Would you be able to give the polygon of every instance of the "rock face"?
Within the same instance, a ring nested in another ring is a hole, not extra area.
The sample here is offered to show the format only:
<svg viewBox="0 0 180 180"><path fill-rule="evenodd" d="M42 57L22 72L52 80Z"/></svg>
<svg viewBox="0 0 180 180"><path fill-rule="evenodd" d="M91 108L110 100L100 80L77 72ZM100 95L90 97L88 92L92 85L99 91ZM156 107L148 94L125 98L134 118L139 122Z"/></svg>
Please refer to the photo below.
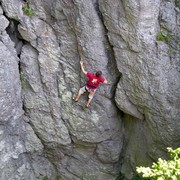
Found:
<svg viewBox="0 0 180 180"><path fill-rule="evenodd" d="M19 0L0 0L0 98L0 172L0 179L20 179L30 180L47 178L52 179L60 178L66 180L91 179L108 180L117 178L119 173L123 173L126 179L132 179L136 165L149 165L160 156L165 156L166 147L170 146L174 148L180 145L179 111L180 101L179 95L180 83L179 63L180 57L180 9L178 1L147 1L143 0L119 1L104 0L94 1L67 0L41 1L30 0L26 2ZM92 72L100 69L108 81L108 85L101 85L98 89L92 102L90 109L86 109L87 94L82 96L78 103L73 102L73 97L86 82L85 76L81 72L79 62L82 58L86 70ZM157 41L157 35L162 37Z"/></svg>

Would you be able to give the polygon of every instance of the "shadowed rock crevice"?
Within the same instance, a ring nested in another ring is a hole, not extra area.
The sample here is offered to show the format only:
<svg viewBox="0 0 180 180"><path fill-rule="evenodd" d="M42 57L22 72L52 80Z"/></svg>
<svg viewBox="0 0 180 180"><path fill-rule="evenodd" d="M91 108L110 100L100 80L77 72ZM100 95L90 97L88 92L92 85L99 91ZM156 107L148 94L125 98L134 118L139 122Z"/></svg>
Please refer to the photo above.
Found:
<svg viewBox="0 0 180 180"><path fill-rule="evenodd" d="M100 19L104 28L104 35L105 39L104 44L105 50L107 57L108 60L107 69L108 70L110 75L111 75L111 81L115 83L114 84L112 88L112 93L114 96L115 92L115 89L117 85L117 84L120 79L122 75L121 72L120 73L117 67L117 64L114 53L113 46L110 41L108 35L109 32L108 31L104 22L103 16L100 10L99 6L99 2L97 1L95 4L95 8Z"/></svg>
<svg viewBox="0 0 180 180"><path fill-rule="evenodd" d="M14 43L14 46L16 50L18 58L19 57L20 57L21 50L23 45L24 45L25 41L24 43L23 39L20 34L18 30L18 28L19 22L15 20L11 20L11 18L9 21L10 23L6 30L9 36Z"/></svg>
<svg viewBox="0 0 180 180"><path fill-rule="evenodd" d="M104 21L104 18L99 7L99 1L96 1L94 4L94 6L98 15L100 20L101 20L103 28L104 28L104 37L105 39L104 43L105 51L108 61L107 65L107 69L111 77L110 80L110 84L112 81L111 94L111 99L114 103L116 106L115 99L115 95L116 89L122 75L119 71L117 67L117 64L114 53L113 46L110 41L108 36L108 32L109 33ZM119 109L121 115L122 117L124 112Z"/></svg>

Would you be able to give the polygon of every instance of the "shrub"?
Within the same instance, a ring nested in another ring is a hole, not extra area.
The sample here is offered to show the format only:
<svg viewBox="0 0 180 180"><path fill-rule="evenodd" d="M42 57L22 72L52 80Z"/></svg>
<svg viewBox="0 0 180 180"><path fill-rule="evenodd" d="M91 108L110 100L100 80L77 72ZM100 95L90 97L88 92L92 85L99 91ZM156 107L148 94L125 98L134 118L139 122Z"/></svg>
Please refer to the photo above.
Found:
<svg viewBox="0 0 180 180"><path fill-rule="evenodd" d="M60 180L61 178L61 176L57 176L56 179L56 180Z"/></svg>
<svg viewBox="0 0 180 180"><path fill-rule="evenodd" d="M158 159L157 163L153 163L152 168L148 167L137 167L136 169L138 173L142 173L143 174L142 176L146 178L150 178L152 180L180 180L180 148L178 148L174 150L171 148L167 148L169 153L170 153L171 160L164 160L160 158Z"/></svg>
<svg viewBox="0 0 180 180"><path fill-rule="evenodd" d="M138 175L136 175L131 179L134 180L145 180L145 179ZM147 178L146 180L148 180Z"/></svg>
<svg viewBox="0 0 180 180"><path fill-rule="evenodd" d="M49 180L47 176L46 176L42 179L45 180Z"/></svg>

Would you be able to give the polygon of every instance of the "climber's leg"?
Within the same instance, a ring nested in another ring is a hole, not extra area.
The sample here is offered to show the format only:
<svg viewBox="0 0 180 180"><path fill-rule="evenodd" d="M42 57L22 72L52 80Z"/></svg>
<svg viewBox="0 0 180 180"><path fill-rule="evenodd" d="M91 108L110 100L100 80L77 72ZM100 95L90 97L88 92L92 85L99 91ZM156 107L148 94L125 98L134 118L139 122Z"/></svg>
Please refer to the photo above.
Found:
<svg viewBox="0 0 180 180"><path fill-rule="evenodd" d="M94 91L90 91L89 94L88 98L89 98L86 105L87 108L90 107L90 104L93 98L95 91L94 89Z"/></svg>
<svg viewBox="0 0 180 180"><path fill-rule="evenodd" d="M73 98L77 103L79 99L84 92L86 92L86 86L85 86L81 88L80 89L77 96Z"/></svg>

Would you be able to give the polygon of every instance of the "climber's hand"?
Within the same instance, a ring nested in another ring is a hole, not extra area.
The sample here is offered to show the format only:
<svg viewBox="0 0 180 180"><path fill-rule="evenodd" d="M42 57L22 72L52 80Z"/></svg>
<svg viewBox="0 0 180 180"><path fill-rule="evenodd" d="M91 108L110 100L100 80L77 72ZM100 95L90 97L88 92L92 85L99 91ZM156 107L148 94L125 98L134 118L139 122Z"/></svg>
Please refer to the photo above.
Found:
<svg viewBox="0 0 180 180"><path fill-rule="evenodd" d="M83 61L81 59L80 64L83 65Z"/></svg>

